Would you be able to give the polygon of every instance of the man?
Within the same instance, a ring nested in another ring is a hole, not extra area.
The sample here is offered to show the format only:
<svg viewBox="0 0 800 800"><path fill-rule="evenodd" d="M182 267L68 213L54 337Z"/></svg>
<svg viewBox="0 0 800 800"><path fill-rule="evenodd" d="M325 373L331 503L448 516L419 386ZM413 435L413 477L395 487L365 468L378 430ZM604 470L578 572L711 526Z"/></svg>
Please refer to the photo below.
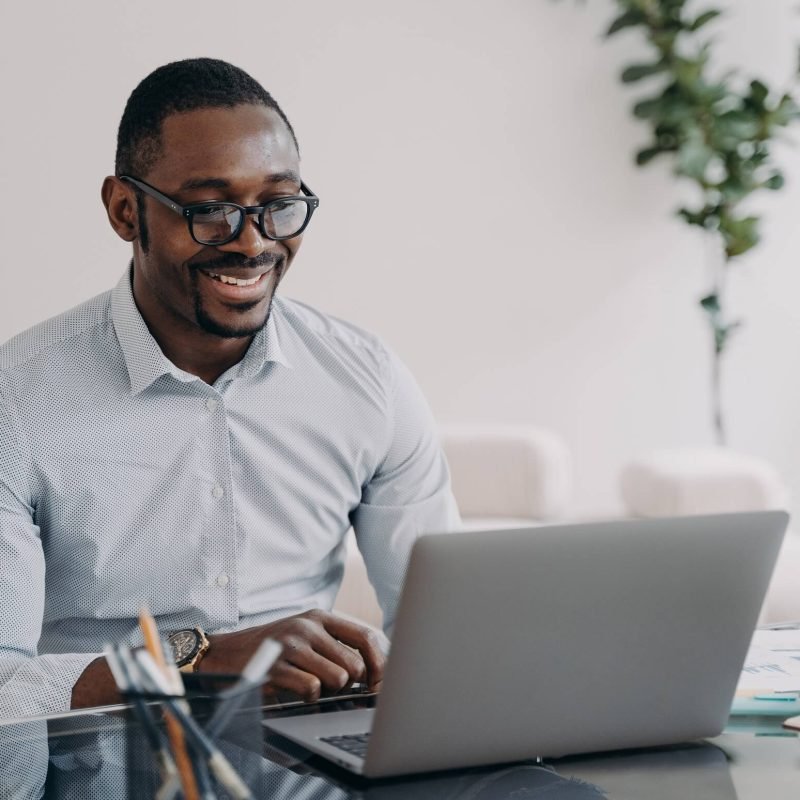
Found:
<svg viewBox="0 0 800 800"><path fill-rule="evenodd" d="M0 718L99 704L115 699L113 683L100 651L107 640L141 644L136 613L147 603L185 669L237 672L267 635L285 647L270 684L311 698L361 680L378 687L384 662L374 631L329 613L343 572L343 537L351 523L390 629L410 547L419 532L454 528L458 517L431 416L409 372L374 336L274 293L295 257L318 201L300 176L299 151L292 127L272 97L247 74L223 61L196 59L166 65L145 78L128 99L119 130L115 175L103 182L102 196L113 230L133 247L133 260L115 288L10 340L0 350ZM335 268L342 269L347 255L337 254Z"/></svg>

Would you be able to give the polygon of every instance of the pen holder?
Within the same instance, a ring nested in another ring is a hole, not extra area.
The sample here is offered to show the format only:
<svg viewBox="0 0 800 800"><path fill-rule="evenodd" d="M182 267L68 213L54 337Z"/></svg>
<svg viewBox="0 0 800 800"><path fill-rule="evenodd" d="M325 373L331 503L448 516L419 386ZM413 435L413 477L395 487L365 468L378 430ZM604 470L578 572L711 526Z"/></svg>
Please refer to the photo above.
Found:
<svg viewBox="0 0 800 800"><path fill-rule="evenodd" d="M258 796L259 778L262 771L264 746L264 729L261 723L263 704L261 686L248 689L236 697L236 709L219 732L211 732L209 726L221 708L232 701L224 693L239 680L236 675L191 674L184 676L186 699L191 710L191 718L208 737L211 743L227 760L245 784ZM168 698L158 693L130 693L125 697L132 705L130 724L126 725L126 768L129 798L139 800L155 798L163 782L160 756L156 746L159 741L174 758L165 720ZM186 746L195 774L203 771L218 800L234 796L208 771L208 755L191 743L191 737L185 735ZM204 776L199 775L201 785ZM181 791L176 797L183 798Z"/></svg>

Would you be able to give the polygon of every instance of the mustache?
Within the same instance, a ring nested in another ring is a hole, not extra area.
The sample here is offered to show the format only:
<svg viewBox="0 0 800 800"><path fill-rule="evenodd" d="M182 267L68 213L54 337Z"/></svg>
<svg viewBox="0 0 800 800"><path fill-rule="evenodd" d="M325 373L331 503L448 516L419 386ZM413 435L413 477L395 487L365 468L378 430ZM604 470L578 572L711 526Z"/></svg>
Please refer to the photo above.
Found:
<svg viewBox="0 0 800 800"><path fill-rule="evenodd" d="M194 271L202 270L206 271L225 268L252 269L266 268L270 269L279 265L283 260L283 256L273 253L263 252L253 258L249 258L240 253L225 253L216 258L190 265Z"/></svg>

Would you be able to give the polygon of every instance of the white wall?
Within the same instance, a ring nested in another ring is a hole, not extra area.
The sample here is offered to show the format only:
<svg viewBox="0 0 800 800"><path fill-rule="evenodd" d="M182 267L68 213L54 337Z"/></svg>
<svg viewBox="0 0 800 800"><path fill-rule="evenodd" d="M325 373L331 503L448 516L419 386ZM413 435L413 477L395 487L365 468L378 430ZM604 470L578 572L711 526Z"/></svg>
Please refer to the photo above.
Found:
<svg viewBox="0 0 800 800"><path fill-rule="evenodd" d="M166 61L203 54L224 58L244 67L271 90L292 120L302 144L305 178L323 201L283 291L381 333L411 365L441 421L534 423L552 427L566 438L576 455L577 509L586 514L614 510L618 469L629 457L656 447L711 442L708 406L709 345L696 300L705 287L703 244L670 214L681 198L665 167L636 170L631 155L646 133L628 114L634 91L621 88L616 75L642 48L635 33L604 43L598 36L615 12L612 1L456 0L257 2L140 2L130 3L5 4L0 21L0 84L3 100L0 171L0 340L115 283L129 252L108 228L98 196L102 177L112 171L116 128L127 94L147 72ZM737 270L732 298L748 322L728 359L726 391L731 445L772 459L800 495L800 272L796 268L799 239L800 154L785 152L790 187L761 204L769 213L764 245ZM791 0L737 0L722 25L726 61L785 85L794 67L800 22Z"/></svg>

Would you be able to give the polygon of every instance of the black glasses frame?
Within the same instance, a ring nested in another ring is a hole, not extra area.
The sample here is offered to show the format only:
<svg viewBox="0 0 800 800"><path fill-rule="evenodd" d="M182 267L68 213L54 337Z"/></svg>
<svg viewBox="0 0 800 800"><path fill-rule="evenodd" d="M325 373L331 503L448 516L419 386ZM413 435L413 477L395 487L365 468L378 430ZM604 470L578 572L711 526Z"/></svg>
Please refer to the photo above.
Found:
<svg viewBox="0 0 800 800"><path fill-rule="evenodd" d="M276 198L261 206L251 206L247 207L228 201L209 201L201 203L195 203L184 206L147 183L131 176L123 175L120 180L128 182L182 216L186 219L190 235L196 243L207 246L216 246L226 244L236 239L241 234L248 216L258 215L258 226L262 235L273 241L281 241L294 238L302 233L309 223L313 213L319 207L319 198L309 189L305 183L301 183L301 190L305 196L284 196ZM234 232L227 238L212 242L202 241L195 236L193 226L193 216L203 210L207 210L210 206L220 206L235 207L242 212L240 223ZM269 234L265 225L265 215L273 205L287 201L292 200L305 202L308 208L306 219L298 231L288 236L277 237Z"/></svg>

